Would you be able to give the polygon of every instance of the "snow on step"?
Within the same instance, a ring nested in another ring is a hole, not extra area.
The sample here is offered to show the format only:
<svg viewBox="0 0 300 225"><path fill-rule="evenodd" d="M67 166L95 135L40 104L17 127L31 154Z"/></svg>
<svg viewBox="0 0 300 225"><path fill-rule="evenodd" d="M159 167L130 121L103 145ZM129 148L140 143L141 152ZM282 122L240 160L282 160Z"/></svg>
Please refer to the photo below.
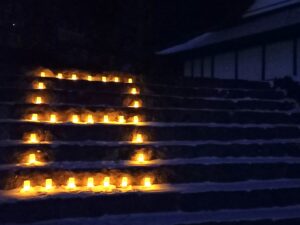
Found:
<svg viewBox="0 0 300 225"><path fill-rule="evenodd" d="M183 211L160 213L148 213L117 215L105 215L101 217L85 218L72 218L39 222L35 223L25 224L23 225L95 225L100 225L104 224L115 225L154 225L175 225L183 223L185 224L192 223L219 222L251 221L255 221L268 219L276 221L277 220L299 218L300 205L293 206L281 207L266 208L244 209L225 210L196 212L181 212Z"/></svg>
<svg viewBox="0 0 300 225"><path fill-rule="evenodd" d="M277 179L275 180L251 180L239 182L231 182L227 183L215 182L190 183L174 184L153 184L150 188L146 190L138 186L134 186L131 190L121 192L117 190L114 194L125 194L133 192L162 193L170 193L170 192L183 194L188 193L222 192L246 191L247 192L257 190L271 190L291 188L300 188L300 179ZM75 190L70 193L63 188L57 188L56 192L34 192L31 194L29 193L25 195L20 193L20 189L4 190L0 190L0 204L10 202L16 202L16 201L29 199L32 200L54 198L71 198L78 197L82 198L97 195L110 195L115 192L103 192L101 191L97 192L93 192L89 190ZM42 190L42 187L34 187Z"/></svg>
<svg viewBox="0 0 300 225"><path fill-rule="evenodd" d="M201 164L205 165L226 164L276 164L280 163L291 164L296 164L300 163L300 158L296 157L200 157L198 158L187 158L183 159L179 158L178 159L162 160L154 160L146 161L142 163L137 163L133 161L126 160L114 161L69 161L53 162L49 162L44 165L37 167L40 168L63 169L100 169L109 168L111 169L116 168L135 167L140 166L155 167L171 165L190 165ZM5 170L21 168L27 168L29 167L22 164L8 164L4 165L0 165L0 171Z"/></svg>

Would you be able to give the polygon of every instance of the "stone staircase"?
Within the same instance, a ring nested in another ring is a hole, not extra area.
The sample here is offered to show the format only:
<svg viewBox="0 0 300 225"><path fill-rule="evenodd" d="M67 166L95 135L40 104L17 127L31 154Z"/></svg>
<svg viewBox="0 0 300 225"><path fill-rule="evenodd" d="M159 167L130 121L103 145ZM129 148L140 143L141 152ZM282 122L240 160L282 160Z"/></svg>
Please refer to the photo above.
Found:
<svg viewBox="0 0 300 225"><path fill-rule="evenodd" d="M148 81L126 74L90 74L70 71L62 73L43 70L26 75L3 76L0 85L0 216L0 224L11 223L29 223L43 221L47 224L194 224L208 225L298 224L300 220L300 112L295 101L286 97L284 91L274 88L267 82L234 81L226 80L200 80Z"/></svg>

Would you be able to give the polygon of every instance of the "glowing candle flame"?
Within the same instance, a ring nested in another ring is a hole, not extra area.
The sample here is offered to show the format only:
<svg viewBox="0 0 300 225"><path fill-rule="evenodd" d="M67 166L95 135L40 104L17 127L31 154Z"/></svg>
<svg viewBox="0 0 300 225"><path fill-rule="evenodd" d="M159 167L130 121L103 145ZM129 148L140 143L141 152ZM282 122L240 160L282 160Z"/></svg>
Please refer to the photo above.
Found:
<svg viewBox="0 0 300 225"><path fill-rule="evenodd" d="M143 138L142 134L138 133L139 134L136 134L133 138L132 142L135 143L143 143Z"/></svg>
<svg viewBox="0 0 300 225"><path fill-rule="evenodd" d="M93 79L94 78L90 75L88 75L87 78L88 81L92 81Z"/></svg>
<svg viewBox="0 0 300 225"><path fill-rule="evenodd" d="M101 80L103 81L101 82L107 82L107 77L106 76L102 76Z"/></svg>
<svg viewBox="0 0 300 225"><path fill-rule="evenodd" d="M114 82L119 82L119 77L114 77Z"/></svg>
<svg viewBox="0 0 300 225"><path fill-rule="evenodd" d="M46 179L45 182L45 189L47 190L51 190L53 188L53 184L52 179Z"/></svg>
<svg viewBox="0 0 300 225"><path fill-rule="evenodd" d="M34 113L31 115L31 121L38 121L38 114Z"/></svg>
<svg viewBox="0 0 300 225"><path fill-rule="evenodd" d="M144 187L148 188L151 187L152 183L151 182L151 178L149 177L145 177L144 180Z"/></svg>
<svg viewBox="0 0 300 225"><path fill-rule="evenodd" d="M33 165L37 162L36 157L37 156L33 153L31 154L29 154L28 159L28 163L29 165Z"/></svg>
<svg viewBox="0 0 300 225"><path fill-rule="evenodd" d="M139 117L137 115L133 117L133 122L137 124L138 122L139 124Z"/></svg>
<svg viewBox="0 0 300 225"><path fill-rule="evenodd" d="M56 123L57 121L57 119L56 114L51 114L50 117L50 122L52 123Z"/></svg>
<svg viewBox="0 0 300 225"><path fill-rule="evenodd" d="M104 177L103 184L104 187L109 187L110 185L110 177Z"/></svg>
<svg viewBox="0 0 300 225"><path fill-rule="evenodd" d="M128 83L133 83L133 79L132 78L128 78Z"/></svg>
<svg viewBox="0 0 300 225"><path fill-rule="evenodd" d="M75 179L74 177L69 177L67 185L67 188L72 189L76 188Z"/></svg>
<svg viewBox="0 0 300 225"><path fill-rule="evenodd" d="M88 116L87 114L87 123L92 124L94 123L94 120L93 115L89 114Z"/></svg>
<svg viewBox="0 0 300 225"><path fill-rule="evenodd" d="M21 189L25 192L26 192L30 191L31 187L31 185L30 180L25 180L23 183L23 188Z"/></svg>
<svg viewBox="0 0 300 225"><path fill-rule="evenodd" d="M42 104L43 102L42 97L40 96L36 96L34 100L34 103L37 104Z"/></svg>
<svg viewBox="0 0 300 225"><path fill-rule="evenodd" d="M63 79L63 74L62 73L58 73L57 76L58 79Z"/></svg>
<svg viewBox="0 0 300 225"><path fill-rule="evenodd" d="M138 94L137 88L131 88L131 89L130 93L134 95Z"/></svg>
<svg viewBox="0 0 300 225"><path fill-rule="evenodd" d="M136 161L139 163L144 163L145 161L145 157L144 153L138 153L136 156Z"/></svg>
<svg viewBox="0 0 300 225"><path fill-rule="evenodd" d="M36 133L30 133L29 140L28 142L31 143L38 143L39 141Z"/></svg>
<svg viewBox="0 0 300 225"><path fill-rule="evenodd" d="M72 74L71 79L73 80L77 80L78 78L76 74Z"/></svg>
<svg viewBox="0 0 300 225"><path fill-rule="evenodd" d="M128 177L122 177L121 183L121 187L124 188L126 188L128 185Z"/></svg>
<svg viewBox="0 0 300 225"><path fill-rule="evenodd" d="M109 123L109 119L108 115L104 115L103 118L103 122L105 123Z"/></svg>
<svg viewBox="0 0 300 225"><path fill-rule="evenodd" d="M43 70L40 74L41 77L45 77L46 75L46 74Z"/></svg>
<svg viewBox="0 0 300 225"><path fill-rule="evenodd" d="M79 123L79 116L75 114L73 115L72 116L72 122L75 123Z"/></svg>
<svg viewBox="0 0 300 225"><path fill-rule="evenodd" d="M87 183L87 187L90 188L94 188L94 178L92 177L88 177Z"/></svg>
<svg viewBox="0 0 300 225"><path fill-rule="evenodd" d="M38 82L37 89L45 89L46 87L44 83L42 82Z"/></svg>
<svg viewBox="0 0 300 225"><path fill-rule="evenodd" d="M119 115L121 116L118 116L118 122L121 123L126 123L126 121L123 115Z"/></svg>
<svg viewBox="0 0 300 225"><path fill-rule="evenodd" d="M139 100L138 102L137 100L133 102L133 106L131 107L137 108L141 107L140 106Z"/></svg>

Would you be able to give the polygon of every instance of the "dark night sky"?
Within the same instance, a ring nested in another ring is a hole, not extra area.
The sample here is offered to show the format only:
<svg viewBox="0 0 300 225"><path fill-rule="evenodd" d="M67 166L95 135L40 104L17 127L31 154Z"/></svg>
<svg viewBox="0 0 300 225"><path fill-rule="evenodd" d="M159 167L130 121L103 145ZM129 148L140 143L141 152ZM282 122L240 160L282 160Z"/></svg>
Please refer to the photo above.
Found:
<svg viewBox="0 0 300 225"><path fill-rule="evenodd" d="M119 68L125 64L133 64L140 68L151 64L155 51L200 34L204 31L211 30L234 23L238 20L242 12L251 4L252 0L123 0L24 0L15 1L1 0L0 5L0 24L2 37L1 48L12 48L24 56L30 54L32 58L27 59L27 62L45 63L45 58L51 63L65 65L94 65L100 61L112 68ZM76 54L79 61L69 59Z"/></svg>

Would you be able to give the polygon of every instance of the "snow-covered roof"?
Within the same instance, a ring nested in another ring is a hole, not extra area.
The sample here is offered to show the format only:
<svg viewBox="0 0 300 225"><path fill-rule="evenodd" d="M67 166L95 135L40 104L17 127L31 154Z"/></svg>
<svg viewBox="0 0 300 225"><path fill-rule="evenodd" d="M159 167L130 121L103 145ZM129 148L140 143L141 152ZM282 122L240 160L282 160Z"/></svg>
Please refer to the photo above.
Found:
<svg viewBox="0 0 300 225"><path fill-rule="evenodd" d="M245 22L238 26L231 27L226 29L215 32L206 33L199 36L195 38L183 43L163 50L156 54L164 55L176 53L186 51L211 45L240 38L274 30L293 25L300 23L300 7L292 7L285 10L278 11L271 14L267 14L261 17L256 18ZM300 0L257 0L247 11L244 17L248 17L260 14L271 11L276 9L285 7L293 4L300 3Z"/></svg>
<svg viewBox="0 0 300 225"><path fill-rule="evenodd" d="M246 17L254 16L260 14L268 12L282 8L298 3L300 0L256 0L250 7L246 12L243 17L245 18Z"/></svg>

